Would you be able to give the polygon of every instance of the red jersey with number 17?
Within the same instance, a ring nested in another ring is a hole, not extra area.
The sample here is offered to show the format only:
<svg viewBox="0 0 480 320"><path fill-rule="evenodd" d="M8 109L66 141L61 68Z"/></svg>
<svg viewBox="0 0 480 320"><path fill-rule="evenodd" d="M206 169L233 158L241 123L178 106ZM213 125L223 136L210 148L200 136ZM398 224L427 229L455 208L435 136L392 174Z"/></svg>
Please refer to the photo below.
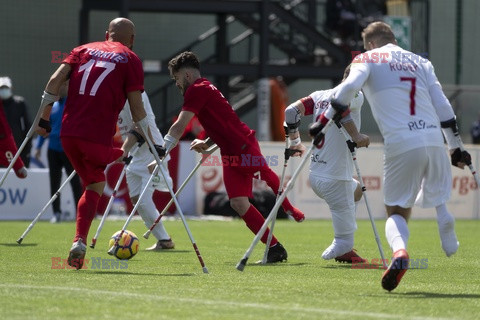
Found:
<svg viewBox="0 0 480 320"><path fill-rule="evenodd" d="M135 53L119 42L104 41L91 43L74 48L69 55L63 62L71 66L71 71L67 101L65 107L62 122L61 136L79 137L86 140L108 146L112 146L112 138L115 133L118 116L126 101L128 92L144 90L143 83L144 78L142 64L140 60Z"/></svg>
<svg viewBox="0 0 480 320"><path fill-rule="evenodd" d="M239 118L231 106L221 92L205 78L200 78L188 87L184 95L184 102L182 110L192 112L196 114L208 137L212 139L220 148L223 155L239 155L246 149L254 137L255 131L251 130L245 123L241 122Z"/></svg>

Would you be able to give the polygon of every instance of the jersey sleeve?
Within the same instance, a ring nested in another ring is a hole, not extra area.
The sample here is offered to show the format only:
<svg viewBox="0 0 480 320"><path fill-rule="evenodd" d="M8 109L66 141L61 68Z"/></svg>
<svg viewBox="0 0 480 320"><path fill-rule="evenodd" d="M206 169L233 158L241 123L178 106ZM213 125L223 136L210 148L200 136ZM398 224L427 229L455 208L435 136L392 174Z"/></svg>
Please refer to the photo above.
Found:
<svg viewBox="0 0 480 320"><path fill-rule="evenodd" d="M81 48L77 47L73 49L72 49L70 53L62 62L68 64L72 66L79 63L80 61L80 49Z"/></svg>
<svg viewBox="0 0 480 320"><path fill-rule="evenodd" d="M439 118L441 122L449 120L455 117L453 109L448 99L445 95L439 82L434 71L434 67L429 60L426 64L425 70L427 81L428 88L432 103Z"/></svg>
<svg viewBox="0 0 480 320"><path fill-rule="evenodd" d="M305 109L305 111L304 115L311 115L313 114L314 106L314 101L312 96L301 98L300 101L303 105Z"/></svg>
<svg viewBox="0 0 480 320"><path fill-rule="evenodd" d="M125 86L126 92L139 91L143 92L144 88L144 76L142 64L140 60L137 55L130 51L130 56L127 62L127 71L126 84Z"/></svg>
<svg viewBox="0 0 480 320"><path fill-rule="evenodd" d="M370 71L369 63L352 63L350 73L346 80L340 85L335 95L335 98L337 102L344 105L348 105L355 95L363 86L367 79L369 75Z"/></svg>

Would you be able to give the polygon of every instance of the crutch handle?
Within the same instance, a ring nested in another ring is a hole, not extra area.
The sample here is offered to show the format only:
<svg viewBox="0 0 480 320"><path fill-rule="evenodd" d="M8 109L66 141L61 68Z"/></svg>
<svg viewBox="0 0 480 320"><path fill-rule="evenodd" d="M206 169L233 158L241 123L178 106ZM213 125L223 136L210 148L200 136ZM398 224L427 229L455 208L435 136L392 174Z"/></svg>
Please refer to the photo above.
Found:
<svg viewBox="0 0 480 320"><path fill-rule="evenodd" d="M211 146L205 150L200 153L205 154L209 155L213 153L219 148L218 145L215 144Z"/></svg>

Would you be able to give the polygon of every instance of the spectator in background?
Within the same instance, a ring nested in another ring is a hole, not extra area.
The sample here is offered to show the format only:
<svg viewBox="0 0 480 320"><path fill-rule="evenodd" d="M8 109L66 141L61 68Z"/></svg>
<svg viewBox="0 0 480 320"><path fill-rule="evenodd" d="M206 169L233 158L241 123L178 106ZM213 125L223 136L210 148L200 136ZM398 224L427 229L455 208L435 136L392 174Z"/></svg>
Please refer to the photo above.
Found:
<svg viewBox="0 0 480 320"><path fill-rule="evenodd" d="M52 130L47 138L38 135L34 157L38 160L41 156L41 149L45 140L49 139L47 156L48 160L50 184L50 193L52 197L60 187L62 178L62 169L65 169L67 175L70 175L74 170L70 162L63 149L60 138L60 133L62 118L68 90L68 81L60 88L60 100L54 103L52 109L50 116L50 121ZM82 188L79 176L76 174L70 182L74 198L75 209L82 194ZM59 223L62 219L62 214L60 200L60 194L53 203L53 207L54 215L51 220L52 223Z"/></svg>
<svg viewBox="0 0 480 320"><path fill-rule="evenodd" d="M479 112L477 120L473 122L470 132L471 133L472 141L473 144L480 144L480 112Z"/></svg>
<svg viewBox="0 0 480 320"><path fill-rule="evenodd" d="M17 146L21 145L25 139L30 128L31 124L27 111L27 106L23 97L14 95L12 91L12 80L8 77L0 77L0 98L3 103L4 112L12 132L14 140ZM25 167L29 167L31 145L31 141L29 141L21 153L20 157L24 163Z"/></svg>

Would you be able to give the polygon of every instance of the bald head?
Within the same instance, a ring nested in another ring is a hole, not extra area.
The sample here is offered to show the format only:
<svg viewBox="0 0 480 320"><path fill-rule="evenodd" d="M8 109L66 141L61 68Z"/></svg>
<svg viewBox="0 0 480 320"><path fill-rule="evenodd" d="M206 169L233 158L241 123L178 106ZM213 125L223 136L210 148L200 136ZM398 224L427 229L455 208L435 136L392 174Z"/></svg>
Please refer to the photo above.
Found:
<svg viewBox="0 0 480 320"><path fill-rule="evenodd" d="M135 31L135 27L132 21L128 19L124 18L116 18L110 22L108 29L106 32L106 38L108 41L119 42L131 49L132 49L134 40Z"/></svg>

